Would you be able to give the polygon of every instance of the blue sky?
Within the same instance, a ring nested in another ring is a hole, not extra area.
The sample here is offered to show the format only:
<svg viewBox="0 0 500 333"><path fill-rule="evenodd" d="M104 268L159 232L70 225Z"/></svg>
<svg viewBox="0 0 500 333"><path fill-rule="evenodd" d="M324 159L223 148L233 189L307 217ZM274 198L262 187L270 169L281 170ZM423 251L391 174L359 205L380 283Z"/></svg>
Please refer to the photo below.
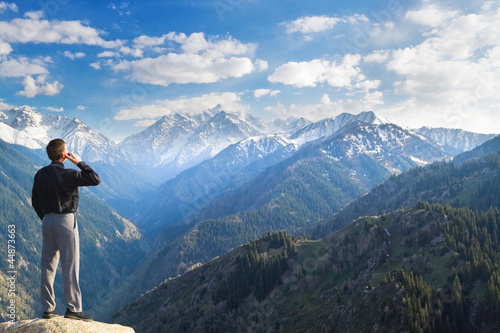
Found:
<svg viewBox="0 0 500 333"><path fill-rule="evenodd" d="M396 123L413 128L423 126L457 128L486 133L500 133L500 5L498 1L461 1L404 0L363 1L229 0L127 1L25 0L21 1L0 1L0 111L27 104L40 112L80 118L93 128L114 140L119 140L150 125L164 115L172 113L197 113L220 104L228 111L244 110L268 121L278 117L303 116L311 120L333 117L343 112L356 113L372 110Z"/></svg>

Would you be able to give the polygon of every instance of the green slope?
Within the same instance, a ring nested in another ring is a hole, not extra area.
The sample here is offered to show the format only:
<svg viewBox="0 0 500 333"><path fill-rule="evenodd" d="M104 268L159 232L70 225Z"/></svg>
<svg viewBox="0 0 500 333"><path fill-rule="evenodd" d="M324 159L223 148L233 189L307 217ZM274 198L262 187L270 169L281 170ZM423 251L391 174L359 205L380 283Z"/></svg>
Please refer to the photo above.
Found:
<svg viewBox="0 0 500 333"><path fill-rule="evenodd" d="M418 209L400 211L378 217L362 218L326 238L316 241L294 239L274 234L235 249L229 254L191 271L178 278L166 281L117 313L111 320L132 326L139 332L173 331L206 332L267 332L271 328L278 332L316 332L320 331L357 332L375 331L476 332L499 330L500 313L497 309L500 301L500 261L498 235L500 210L492 209L484 213L478 213L466 208L453 208L449 206L419 204ZM269 239L274 237L288 240L272 247Z"/></svg>

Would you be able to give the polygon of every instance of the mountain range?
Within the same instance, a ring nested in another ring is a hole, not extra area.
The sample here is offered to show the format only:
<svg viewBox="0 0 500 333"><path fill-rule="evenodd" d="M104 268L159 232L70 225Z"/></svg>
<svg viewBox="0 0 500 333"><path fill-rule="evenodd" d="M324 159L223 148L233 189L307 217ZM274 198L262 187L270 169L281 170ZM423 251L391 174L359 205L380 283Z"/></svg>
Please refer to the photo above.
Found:
<svg viewBox="0 0 500 333"><path fill-rule="evenodd" d="M15 153L23 155L23 165L9 163L10 157L1 160L2 174L10 187L23 189L7 192L0 207L5 211L13 197L22 197L20 208L30 211L21 221L29 221L34 218L29 206L30 177L47 162L43 149L50 138L61 137L68 143L68 149L80 155L101 175L103 185L81 192L91 200L88 206L82 205L82 214L100 222L95 227L89 222L91 239L85 246L97 246L96 269L90 270L96 278L88 286L100 291L98 295L91 295L89 303L90 313L105 321L117 310L167 279L181 275L266 233L281 230L294 234L308 233L322 237L357 218L364 208L355 209L357 200L372 198L371 191L391 192L381 186L413 172L453 159L456 154L480 145L483 150L494 150L494 135L485 135L454 129L406 129L368 110L357 115L345 114L315 122L300 118L291 118L266 124L261 120L244 112L229 113L217 106L198 115L175 114L163 117L150 127L117 143L94 131L80 120L61 116L43 115L28 107L17 108L0 113L0 141L12 157ZM118 258L135 258L121 272L105 258L109 255ZM34 251L26 261L33 277L36 271L38 252ZM96 277L108 275L110 269L116 277L112 285ZM396 209L384 199L384 204L368 201L364 205ZM118 227L115 237L109 236L110 226L123 224L129 227ZM4 215L0 221L4 224L12 223L14 215ZM32 302L27 305L25 313L32 313L38 306ZM34 286L25 280L27 293L33 292ZM387 186L405 189L404 182ZM105 244L118 244L116 237L127 240L119 246ZM327 222L336 215L336 223ZM36 230L36 222L30 222Z"/></svg>
<svg viewBox="0 0 500 333"><path fill-rule="evenodd" d="M289 236L282 232L266 234L176 278L166 280L119 311L112 317L113 321L130 325L141 332L176 331L204 332L235 331L242 327L251 332L266 332L271 327L275 332L315 331L364 332L368 331L491 332L498 330L500 319L497 307L500 301L499 263L500 179L500 142L496 137L471 151L476 158L459 157L460 162L442 161L394 175L313 228L313 240Z"/></svg>

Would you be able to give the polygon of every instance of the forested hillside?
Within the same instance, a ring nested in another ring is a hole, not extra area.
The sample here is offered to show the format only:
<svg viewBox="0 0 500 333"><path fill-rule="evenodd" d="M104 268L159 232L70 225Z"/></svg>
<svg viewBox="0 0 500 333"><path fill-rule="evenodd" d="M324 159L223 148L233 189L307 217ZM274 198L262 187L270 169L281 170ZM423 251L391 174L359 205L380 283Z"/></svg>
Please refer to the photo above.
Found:
<svg viewBox="0 0 500 333"><path fill-rule="evenodd" d="M435 205L419 202L415 209L402 210L378 217L365 217L354 222L347 227L319 241L310 241L275 233L236 249L229 254L193 270L178 278L166 281L117 313L111 320L130 325L140 332L175 331L206 332L237 331L243 327L254 332L267 332L270 326L276 332L319 331L364 332L369 331L398 332L404 330L411 332L491 332L499 329L500 277L498 230L500 226L500 210L495 207L483 212L443 205Z"/></svg>

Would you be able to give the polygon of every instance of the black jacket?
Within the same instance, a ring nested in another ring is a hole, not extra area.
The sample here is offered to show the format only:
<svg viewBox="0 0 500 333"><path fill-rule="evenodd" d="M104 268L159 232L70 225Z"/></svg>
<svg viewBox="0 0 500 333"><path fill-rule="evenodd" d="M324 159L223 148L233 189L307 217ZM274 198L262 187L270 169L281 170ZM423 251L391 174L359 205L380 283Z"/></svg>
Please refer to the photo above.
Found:
<svg viewBox="0 0 500 333"><path fill-rule="evenodd" d="M77 211L79 200L79 186L94 186L99 184L101 180L96 172L82 160L77 166L82 170L69 169L65 169L64 164L54 160L51 164L41 169L36 173L32 190L32 205L41 220L45 214L54 213L69 213Z"/></svg>

